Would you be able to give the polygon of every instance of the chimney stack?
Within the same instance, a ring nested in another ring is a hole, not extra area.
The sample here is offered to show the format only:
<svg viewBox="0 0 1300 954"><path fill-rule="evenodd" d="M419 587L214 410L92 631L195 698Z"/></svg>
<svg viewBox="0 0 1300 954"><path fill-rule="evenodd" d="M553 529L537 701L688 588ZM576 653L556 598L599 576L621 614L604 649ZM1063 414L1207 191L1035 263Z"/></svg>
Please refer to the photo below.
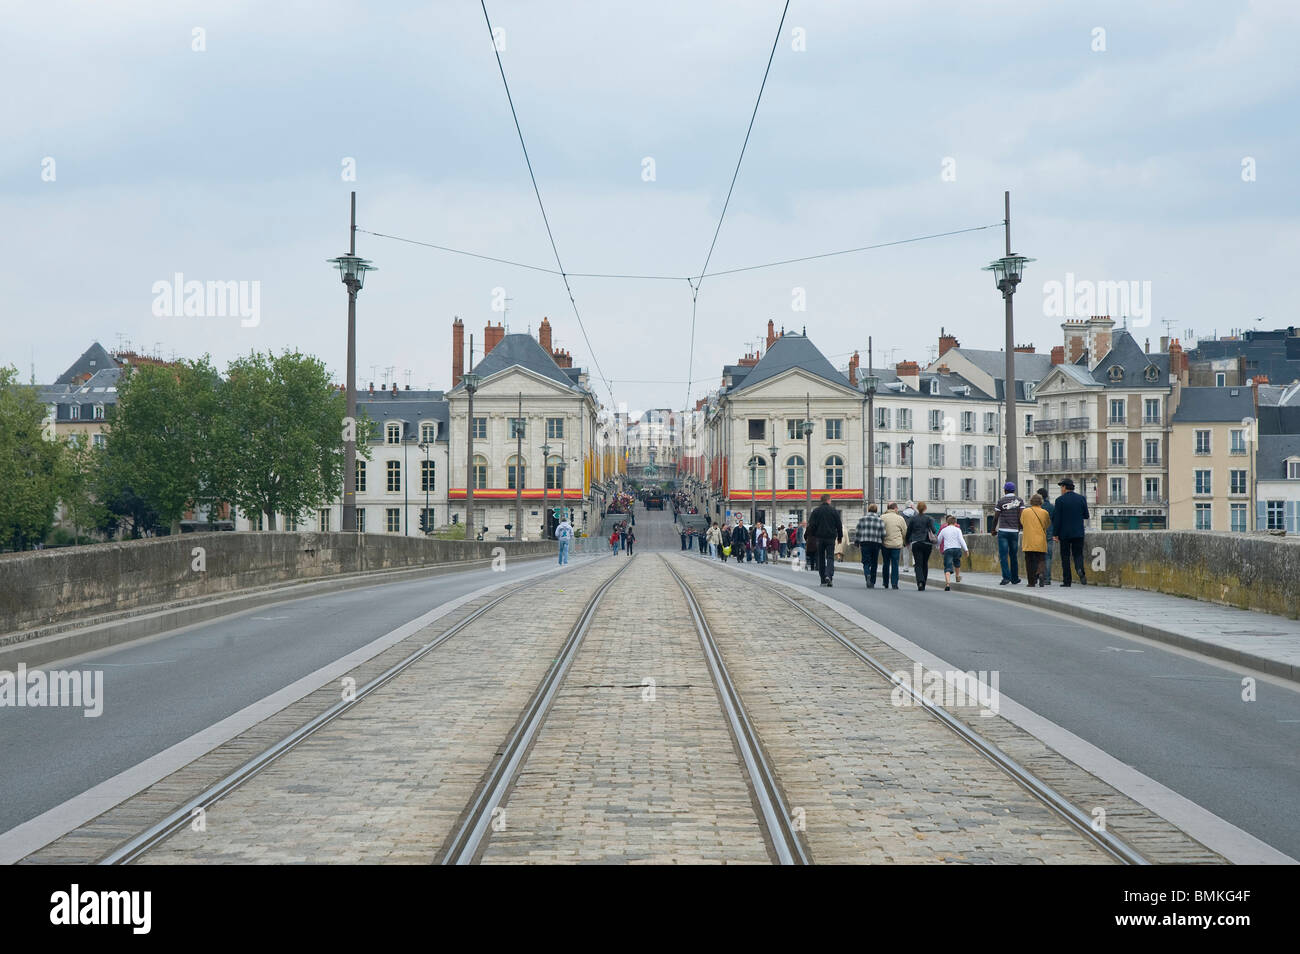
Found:
<svg viewBox="0 0 1300 954"><path fill-rule="evenodd" d="M1068 319L1061 325L1064 335L1064 353L1065 359L1062 363L1074 364L1081 358L1086 348L1086 331L1085 322L1081 319Z"/></svg>
<svg viewBox="0 0 1300 954"><path fill-rule="evenodd" d="M771 346L777 338L777 335L775 331L774 321L770 318L767 325L767 334L765 347L770 350Z"/></svg>
<svg viewBox="0 0 1300 954"><path fill-rule="evenodd" d="M501 342L505 335L505 331L503 326L500 322L494 326L489 322L485 328L484 349L484 358L498 344Z"/></svg>
<svg viewBox="0 0 1300 954"><path fill-rule="evenodd" d="M1034 344L1030 343L1030 344L1017 345L1013 348L1014 353L1032 354L1036 353Z"/></svg>
<svg viewBox="0 0 1300 954"><path fill-rule="evenodd" d="M947 351L960 346L957 338L946 334L944 329L941 326L941 333L939 339L939 346L938 357L942 357Z"/></svg>
<svg viewBox="0 0 1300 954"><path fill-rule="evenodd" d="M1145 353L1150 353L1150 339L1148 336L1145 340L1145 345L1144 349Z"/></svg>
<svg viewBox="0 0 1300 954"><path fill-rule="evenodd" d="M1167 353L1169 348L1170 338L1167 336L1161 336L1159 340L1161 353Z"/></svg>
<svg viewBox="0 0 1300 954"><path fill-rule="evenodd" d="M552 341L552 329L548 318L544 317L539 327L538 341L541 347L549 354L553 354Z"/></svg>
<svg viewBox="0 0 1300 954"><path fill-rule="evenodd" d="M1057 345L1051 349L1051 365L1060 365L1065 363L1065 347Z"/></svg>
<svg viewBox="0 0 1300 954"><path fill-rule="evenodd" d="M1169 347L1169 360L1170 372L1173 377L1185 386L1188 367L1188 361L1178 339L1174 337Z"/></svg>
<svg viewBox="0 0 1300 954"><path fill-rule="evenodd" d="M849 365L848 376L850 385L856 387L857 385L857 374L860 360L858 351L855 350L850 360Z"/></svg>
<svg viewBox="0 0 1300 954"><path fill-rule="evenodd" d="M456 387L460 382L464 372L464 323L458 316L453 322L452 347L452 388Z"/></svg>
<svg viewBox="0 0 1300 954"><path fill-rule="evenodd" d="M919 391L919 379L920 369L917 362L904 360L897 363L896 368L896 373L899 379L905 383L908 387Z"/></svg>
<svg viewBox="0 0 1300 954"><path fill-rule="evenodd" d="M1089 357L1089 370L1093 369L1107 356L1112 346L1112 329L1115 323L1109 316L1091 316L1087 324L1087 349Z"/></svg>

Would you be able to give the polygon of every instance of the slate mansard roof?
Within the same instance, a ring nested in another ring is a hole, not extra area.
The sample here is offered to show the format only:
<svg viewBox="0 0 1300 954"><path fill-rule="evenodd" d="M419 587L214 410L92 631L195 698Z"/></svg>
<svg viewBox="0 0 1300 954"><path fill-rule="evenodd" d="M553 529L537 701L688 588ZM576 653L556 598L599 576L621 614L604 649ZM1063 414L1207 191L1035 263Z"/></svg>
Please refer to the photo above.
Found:
<svg viewBox="0 0 1300 954"><path fill-rule="evenodd" d="M728 393L733 393L771 379L793 369L799 369L842 387L851 388L847 377L836 370L829 361L805 335L787 333L775 340L755 366L747 369L736 366L728 366L723 373L733 373L733 386ZM746 372L740 380L736 380L737 372Z"/></svg>
<svg viewBox="0 0 1300 954"><path fill-rule="evenodd" d="M449 406L442 391L399 391L395 394L389 391L378 391L372 396L367 393L358 394L358 411L376 424L376 430L370 440L383 443L385 435L385 425L390 421L401 421L407 423L402 436L419 439L419 426L421 422L436 421L438 426L436 441L445 443L448 438Z"/></svg>
<svg viewBox="0 0 1300 954"><path fill-rule="evenodd" d="M581 368L561 369L547 351L529 334L517 333L505 335L472 370L483 379L517 366L542 376L566 388L577 390L582 390L578 382ZM454 391L464 386L458 384Z"/></svg>
<svg viewBox="0 0 1300 954"><path fill-rule="evenodd" d="M1223 388L1219 387L1187 387L1181 389L1179 405L1172 418L1173 423L1240 422L1244 419L1253 417L1255 413L1253 390L1248 387Z"/></svg>

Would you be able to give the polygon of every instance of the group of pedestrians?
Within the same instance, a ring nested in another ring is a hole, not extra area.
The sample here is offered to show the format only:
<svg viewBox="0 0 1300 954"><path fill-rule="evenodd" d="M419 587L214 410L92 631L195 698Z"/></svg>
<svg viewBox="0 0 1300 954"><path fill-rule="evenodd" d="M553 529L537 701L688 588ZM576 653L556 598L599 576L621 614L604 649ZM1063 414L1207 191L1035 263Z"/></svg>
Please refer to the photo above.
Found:
<svg viewBox="0 0 1300 954"><path fill-rule="evenodd" d="M624 521L616 524L609 539L612 555L616 556L621 551L625 551L629 557L633 555L633 548L636 538L632 519L631 523Z"/></svg>
<svg viewBox="0 0 1300 954"><path fill-rule="evenodd" d="M1085 522L1089 517L1086 499L1074 491L1074 482L1068 477L1057 483L1062 492L1053 504L1044 492L1032 494L1028 506L1015 492L1015 483L1007 482L1004 486L1004 493L995 506L999 559L1002 578L999 585L1017 585L1022 582L1019 572L1018 550L1023 550L1029 587L1050 585L1053 543L1061 545L1062 586L1072 586L1072 564L1080 585L1087 585L1083 559Z"/></svg>
<svg viewBox="0 0 1300 954"><path fill-rule="evenodd" d="M923 591L927 587L930 557L934 546L940 546L944 559L945 590L949 590L954 574L958 582L961 578L961 556L970 551L955 517L949 514L941 531L937 529L932 519L926 514L927 504L921 501L901 512L897 502L890 502L882 516L875 504L870 504L866 513L859 520L853 532L853 540L859 546L865 581L868 588L875 588L879 564L882 588L897 590L901 559L905 550L911 553L917 589Z"/></svg>

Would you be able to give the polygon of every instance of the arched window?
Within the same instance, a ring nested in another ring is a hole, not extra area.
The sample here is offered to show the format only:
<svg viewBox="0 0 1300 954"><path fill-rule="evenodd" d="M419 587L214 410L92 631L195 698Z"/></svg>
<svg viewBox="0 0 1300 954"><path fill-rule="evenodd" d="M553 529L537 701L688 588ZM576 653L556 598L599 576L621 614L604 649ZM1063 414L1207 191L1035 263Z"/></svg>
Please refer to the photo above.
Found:
<svg viewBox="0 0 1300 954"><path fill-rule="evenodd" d="M765 490L767 481L767 462L762 456L756 455L749 459L746 465L747 471L746 480L752 479L752 490Z"/></svg>
<svg viewBox="0 0 1300 954"><path fill-rule="evenodd" d="M786 490L800 490L805 489L805 478L806 463L801 455L792 455L786 461Z"/></svg>
<svg viewBox="0 0 1300 954"><path fill-rule="evenodd" d="M549 490L557 490L561 488L560 477L561 469L563 461L559 455L552 455L547 459L546 468L546 488Z"/></svg>
<svg viewBox="0 0 1300 954"><path fill-rule="evenodd" d="M526 465L518 456L512 455L507 461L507 488L512 490L521 489L526 485Z"/></svg>
<svg viewBox="0 0 1300 954"><path fill-rule="evenodd" d="M478 490L487 489L487 474L488 466L486 458L481 455L475 455L473 459L472 469L473 473L473 489Z"/></svg>
<svg viewBox="0 0 1300 954"><path fill-rule="evenodd" d="M837 455L832 455L826 459L825 468L826 482L825 487L829 490L843 490L844 464L843 458Z"/></svg>

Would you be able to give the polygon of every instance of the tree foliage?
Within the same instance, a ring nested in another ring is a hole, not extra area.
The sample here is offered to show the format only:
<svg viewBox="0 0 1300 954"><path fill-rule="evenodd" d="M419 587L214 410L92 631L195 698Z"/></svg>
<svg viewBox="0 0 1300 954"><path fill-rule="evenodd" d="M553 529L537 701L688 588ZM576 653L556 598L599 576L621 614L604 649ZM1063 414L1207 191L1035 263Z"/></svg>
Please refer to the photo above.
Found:
<svg viewBox="0 0 1300 954"><path fill-rule="evenodd" d="M42 429L46 411L33 388L18 384L16 368L0 366L0 549L22 549L44 540L53 525L57 505L61 446L47 439Z"/></svg>

